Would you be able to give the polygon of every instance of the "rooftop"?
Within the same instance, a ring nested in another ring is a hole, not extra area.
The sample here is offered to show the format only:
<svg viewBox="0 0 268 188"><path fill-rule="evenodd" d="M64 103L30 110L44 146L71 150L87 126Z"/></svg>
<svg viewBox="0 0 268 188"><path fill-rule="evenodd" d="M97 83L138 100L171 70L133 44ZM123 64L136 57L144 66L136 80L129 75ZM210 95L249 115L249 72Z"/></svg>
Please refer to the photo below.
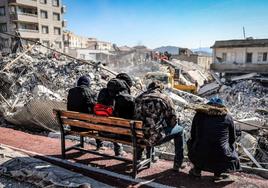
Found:
<svg viewBox="0 0 268 188"><path fill-rule="evenodd" d="M248 38L250 39L231 40L219 41L215 41L214 45L210 48L227 48L244 47L268 47L268 39L256 39Z"/></svg>

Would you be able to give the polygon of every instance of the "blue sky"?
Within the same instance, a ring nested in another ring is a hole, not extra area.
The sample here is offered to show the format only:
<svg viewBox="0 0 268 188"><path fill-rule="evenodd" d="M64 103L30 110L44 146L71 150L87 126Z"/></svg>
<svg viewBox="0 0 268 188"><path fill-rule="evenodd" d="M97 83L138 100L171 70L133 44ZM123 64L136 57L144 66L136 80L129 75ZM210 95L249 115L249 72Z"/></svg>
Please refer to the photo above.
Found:
<svg viewBox="0 0 268 188"><path fill-rule="evenodd" d="M208 47L212 45L215 40L236 39L243 38L242 29L244 25L246 29L246 35L256 38L268 38L268 0L62 0L67 7L65 18L68 22L68 29L80 35L91 37L95 37L101 40L108 41L121 45L127 45L132 46L141 44L153 48L165 45L172 45L191 48Z"/></svg>

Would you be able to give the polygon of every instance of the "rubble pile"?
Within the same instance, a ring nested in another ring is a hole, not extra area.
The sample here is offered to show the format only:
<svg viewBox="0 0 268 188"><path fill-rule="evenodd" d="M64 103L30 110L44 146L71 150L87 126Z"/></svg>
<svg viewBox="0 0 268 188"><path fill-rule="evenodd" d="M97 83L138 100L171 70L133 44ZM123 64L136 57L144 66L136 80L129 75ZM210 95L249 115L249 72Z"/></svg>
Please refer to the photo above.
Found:
<svg viewBox="0 0 268 188"><path fill-rule="evenodd" d="M6 97L7 101L12 105L16 100L17 102L16 106L23 106L27 103L33 99L51 100L58 101L65 101L69 89L74 86L78 78L82 75L86 75L91 77L92 90L97 92L107 83L101 79L101 73L93 69L91 65L81 62L73 61L75 60L65 59L57 60L46 55L41 53L35 54L25 55L19 59L16 63L15 62L9 70L10 71L0 72L1 88L1 94ZM4 58L0 60L0 69L3 69L4 66L13 60L12 56Z"/></svg>
<svg viewBox="0 0 268 188"><path fill-rule="evenodd" d="M29 129L38 131L47 130L53 131L58 130L57 122L54 118L52 112L53 108L66 109L66 100L69 89L75 86L77 79L84 74L91 78L91 86L96 98L99 90L106 85L106 79L113 75L104 71L85 62L80 62L62 57L58 59L53 58L48 54L33 51L26 55L23 56L11 65L10 65L8 70L2 70L20 54L3 57L0 58L0 98L0 114L2 114L6 120L13 124Z"/></svg>
<svg viewBox="0 0 268 188"><path fill-rule="evenodd" d="M223 99L224 99L226 105L229 109L233 116L234 117L238 119L242 119L256 117L263 119L266 117L261 114L256 112L257 109L266 109L268 105L268 88L263 86L259 82L251 80L243 80L245 81L235 82L233 83L229 86L224 85L220 88L218 93L215 95L217 95ZM210 96L206 96L206 98L212 97Z"/></svg>

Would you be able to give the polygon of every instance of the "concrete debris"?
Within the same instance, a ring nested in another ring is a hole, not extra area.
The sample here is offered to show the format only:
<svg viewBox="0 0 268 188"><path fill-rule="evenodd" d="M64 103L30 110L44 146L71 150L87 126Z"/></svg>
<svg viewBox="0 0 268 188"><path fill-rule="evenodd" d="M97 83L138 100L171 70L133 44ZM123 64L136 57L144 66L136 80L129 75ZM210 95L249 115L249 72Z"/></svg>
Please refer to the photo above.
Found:
<svg viewBox="0 0 268 188"><path fill-rule="evenodd" d="M15 122L19 123L24 122L24 125L31 117L25 116L31 112L36 112L36 109L28 109L33 106L31 101L36 101L38 100L52 102L66 102L68 91L71 88L75 85L78 78L82 75L86 75L92 78L91 83L92 91L95 91L95 97L100 89L105 86L107 81L112 75L101 70L97 70L97 68L83 62L79 62L61 57L59 60L52 58L49 55L37 52L33 50L33 51L23 55L15 62L9 66L9 71L0 71L0 94L7 100L0 99L1 111L4 109L3 113L7 119L14 123ZM0 70L12 61L16 57L13 55L0 58ZM40 120L31 120L35 125L41 122ZM24 121L20 116L24 117ZM20 57L20 54L16 55ZM52 127L52 129L56 129Z"/></svg>
<svg viewBox="0 0 268 188"><path fill-rule="evenodd" d="M257 145L257 139L251 135L243 131L242 132L241 139L239 141L240 144L245 148L254 156L256 151ZM239 148L239 155L242 156L244 155L244 153L242 149L243 148Z"/></svg>
<svg viewBox="0 0 268 188"><path fill-rule="evenodd" d="M266 109L268 105L268 88L267 88L263 86L259 82L250 80L246 80L244 81L234 82L227 86L227 85L217 93L215 94L223 99L224 99L226 105L229 109L233 116L237 119L242 119L256 117L261 119L265 119L265 116L259 115L261 114L256 113L256 109L261 108ZM213 95L207 95L204 97L209 98Z"/></svg>
<svg viewBox="0 0 268 188"><path fill-rule="evenodd" d="M248 73L250 74L246 74L239 76L231 77L230 79L231 81L235 81L247 79L254 77L258 75L257 73Z"/></svg>
<svg viewBox="0 0 268 188"><path fill-rule="evenodd" d="M256 150L255 156L254 156L257 161L259 161L262 167L268 169L268 161L267 163L268 159L268 137L267 135L265 136L260 136L258 140L258 144Z"/></svg>
<svg viewBox="0 0 268 188"><path fill-rule="evenodd" d="M207 84L200 88L198 92L198 93L200 96L209 95L217 92L220 87L220 86L217 82L213 82L208 84Z"/></svg>
<svg viewBox="0 0 268 188"><path fill-rule="evenodd" d="M256 117L251 117L253 118L240 119L238 123L238 121L235 122L236 126L239 126L242 131L253 132L257 131L258 130L260 129L256 126L262 127L263 127L263 126L265 122L265 121L261 119ZM241 123L242 122L247 123L255 125L255 127L245 124Z"/></svg>
<svg viewBox="0 0 268 188"><path fill-rule="evenodd" d="M10 177L17 180L35 185L39 187L49 188L52 187L67 187L71 188L86 187L90 188L96 187L94 188L103 187L111 187L107 185L90 178L84 176L50 164L41 160L30 157L26 155L12 150L6 147L0 146L0 175Z"/></svg>

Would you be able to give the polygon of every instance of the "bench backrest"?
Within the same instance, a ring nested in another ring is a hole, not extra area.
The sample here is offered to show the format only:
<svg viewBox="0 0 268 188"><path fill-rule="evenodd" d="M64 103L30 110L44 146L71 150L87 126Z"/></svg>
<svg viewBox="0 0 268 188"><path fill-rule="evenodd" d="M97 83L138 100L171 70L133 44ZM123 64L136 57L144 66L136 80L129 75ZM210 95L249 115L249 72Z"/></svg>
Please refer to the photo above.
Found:
<svg viewBox="0 0 268 188"><path fill-rule="evenodd" d="M133 131L135 131L136 136L139 138L143 138L144 136L142 128L143 124L142 121L129 120L120 118L112 117L105 117L82 113L70 111L59 110L53 109L54 113L56 114L61 125L62 126L66 126L65 125L77 127L86 128L90 130L98 131L116 134L119 135L123 135L132 136Z"/></svg>

